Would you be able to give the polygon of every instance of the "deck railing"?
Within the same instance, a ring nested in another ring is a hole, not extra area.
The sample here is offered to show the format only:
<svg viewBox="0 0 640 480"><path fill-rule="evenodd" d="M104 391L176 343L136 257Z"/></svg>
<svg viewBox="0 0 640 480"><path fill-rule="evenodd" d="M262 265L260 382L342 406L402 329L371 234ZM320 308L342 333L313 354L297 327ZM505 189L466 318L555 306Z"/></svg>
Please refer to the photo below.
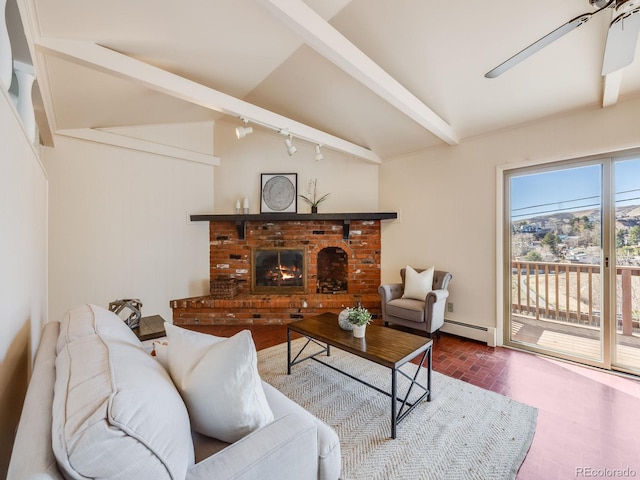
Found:
<svg viewBox="0 0 640 480"><path fill-rule="evenodd" d="M600 266L588 264L512 261L512 312L529 316L539 319L548 319L570 323L575 323L598 327L601 320L600 285ZM618 329L624 335L631 335L634 328L640 328L640 267L617 266L616 297Z"/></svg>

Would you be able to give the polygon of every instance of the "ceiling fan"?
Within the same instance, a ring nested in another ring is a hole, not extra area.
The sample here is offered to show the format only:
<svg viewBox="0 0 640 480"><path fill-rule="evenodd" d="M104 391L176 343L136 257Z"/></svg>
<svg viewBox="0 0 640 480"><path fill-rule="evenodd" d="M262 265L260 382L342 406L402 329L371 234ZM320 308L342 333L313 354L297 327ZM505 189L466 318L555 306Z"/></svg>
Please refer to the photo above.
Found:
<svg viewBox="0 0 640 480"><path fill-rule="evenodd" d="M603 63L602 75L608 75L628 65L633 62L640 26L640 0L589 0L590 5L599 9L578 16L567 22L522 50L507 60L485 74L485 78L495 78L561 37L587 22L593 16L602 11L610 8L614 9L614 18L609 27Z"/></svg>

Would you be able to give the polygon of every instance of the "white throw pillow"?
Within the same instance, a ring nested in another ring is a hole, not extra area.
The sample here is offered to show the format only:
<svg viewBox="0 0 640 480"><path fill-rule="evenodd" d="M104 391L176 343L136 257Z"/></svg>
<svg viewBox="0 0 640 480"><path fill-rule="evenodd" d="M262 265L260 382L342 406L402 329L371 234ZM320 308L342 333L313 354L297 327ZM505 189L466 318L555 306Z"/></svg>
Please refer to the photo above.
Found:
<svg viewBox="0 0 640 480"><path fill-rule="evenodd" d="M165 340L161 341L153 341L153 347L152 354L160 364L164 367L167 372L169 372L168 355L168 342Z"/></svg>
<svg viewBox="0 0 640 480"><path fill-rule="evenodd" d="M432 267L419 273L408 265L405 270L405 286L402 298L414 299L424 301L428 293L432 291L433 278L434 272L434 267Z"/></svg>
<svg viewBox="0 0 640 480"><path fill-rule="evenodd" d="M265 396L257 367L257 356L250 330L245 330L227 339L191 331L173 325L167 324L169 370L175 384L182 395L188 410L193 429L199 433L231 443L273 421L274 417Z"/></svg>

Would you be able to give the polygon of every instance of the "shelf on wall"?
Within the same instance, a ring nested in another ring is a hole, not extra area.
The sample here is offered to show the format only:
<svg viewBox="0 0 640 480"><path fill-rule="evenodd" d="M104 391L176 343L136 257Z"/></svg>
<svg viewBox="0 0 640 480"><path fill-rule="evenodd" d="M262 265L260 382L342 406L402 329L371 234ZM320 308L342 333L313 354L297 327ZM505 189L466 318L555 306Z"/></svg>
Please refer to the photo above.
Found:
<svg viewBox="0 0 640 480"><path fill-rule="evenodd" d="M293 221L338 220L343 222L343 239L347 240L349 237L350 224L352 220L376 220L397 219L397 212L366 212L364 213L318 213L314 214L280 213L242 214L198 214L190 215L191 221L223 222L234 221L238 232L239 239L245 240L246 221Z"/></svg>

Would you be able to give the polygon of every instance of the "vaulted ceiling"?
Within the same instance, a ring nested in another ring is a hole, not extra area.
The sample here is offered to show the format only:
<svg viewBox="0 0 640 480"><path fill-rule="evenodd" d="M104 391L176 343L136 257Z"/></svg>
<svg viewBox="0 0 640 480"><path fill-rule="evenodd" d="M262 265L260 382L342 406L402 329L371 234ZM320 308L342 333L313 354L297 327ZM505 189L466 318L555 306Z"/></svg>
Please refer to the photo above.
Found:
<svg viewBox="0 0 640 480"><path fill-rule="evenodd" d="M242 115L256 128L287 129L294 135L374 162L439 145L454 145L468 138L581 108L600 108L640 93L640 60L607 78L600 74L611 11L602 13L497 78L485 79L484 73L578 14L597 10L586 0L516 2L509 0L448 2L428 0L223 0L115 0L91 3L85 0L10 0L7 9L13 17L12 38L18 38L15 16L19 10L28 47L14 46L15 58L32 57L50 131L56 132L227 119L240 125Z"/></svg>

